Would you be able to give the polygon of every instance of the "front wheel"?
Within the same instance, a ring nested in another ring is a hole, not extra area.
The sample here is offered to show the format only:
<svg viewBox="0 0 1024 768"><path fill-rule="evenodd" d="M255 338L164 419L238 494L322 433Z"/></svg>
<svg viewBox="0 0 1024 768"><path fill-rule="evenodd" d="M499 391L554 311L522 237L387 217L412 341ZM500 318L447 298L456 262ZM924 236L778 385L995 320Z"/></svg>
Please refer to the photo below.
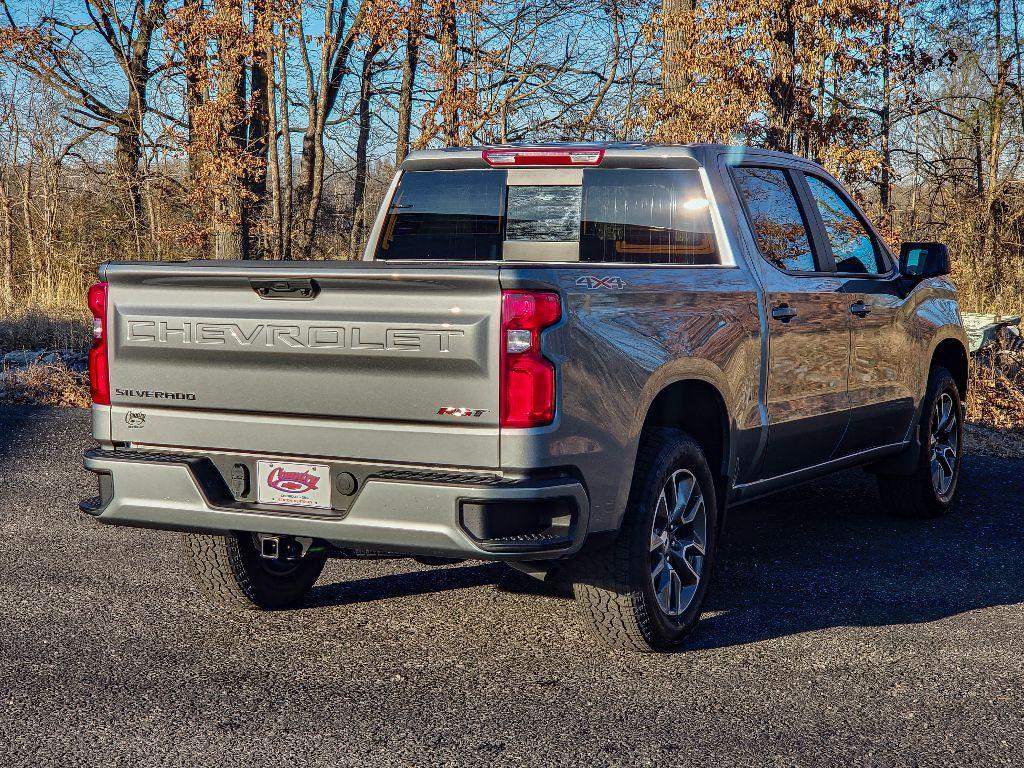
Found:
<svg viewBox="0 0 1024 768"><path fill-rule="evenodd" d="M272 560L261 557L256 544L256 537L249 533L232 533L224 535L184 534L182 542L183 560L200 590L210 601L223 605L255 610L275 610L289 608L299 604L315 583L327 561L325 555L311 552L294 561Z"/></svg>
<svg viewBox="0 0 1024 768"><path fill-rule="evenodd" d="M881 498L891 512L898 516L924 518L945 515L951 508L957 491L962 459L963 435L961 396L955 381L947 369L938 366L932 369L922 409L920 428L921 444L916 469L909 475L878 475L878 484Z"/></svg>
<svg viewBox="0 0 1024 768"><path fill-rule="evenodd" d="M699 620L710 579L717 541L718 523L717 501L713 479L700 445L684 432L657 428L645 436L638 459L630 500L619 533L609 544L588 547L575 562L574 591L585 626L611 647L639 651L667 651L677 649Z"/></svg>

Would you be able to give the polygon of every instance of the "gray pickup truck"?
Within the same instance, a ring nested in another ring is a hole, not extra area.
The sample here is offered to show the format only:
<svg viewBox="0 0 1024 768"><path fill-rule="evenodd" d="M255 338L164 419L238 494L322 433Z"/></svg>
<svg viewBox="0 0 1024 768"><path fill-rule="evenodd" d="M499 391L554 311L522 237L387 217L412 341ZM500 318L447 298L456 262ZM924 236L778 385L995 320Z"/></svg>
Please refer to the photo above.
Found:
<svg viewBox="0 0 1024 768"><path fill-rule="evenodd" d="M610 143L494 146L418 152L406 159L390 187L361 262L205 262L104 264L88 298L95 318L91 368L95 447L85 453L85 466L98 475L99 494L80 506L102 523L183 531L185 560L206 592L223 602L271 610L301 603L330 557L409 556L434 565L462 559L502 560L535 576L571 581L585 623L612 646L640 650L676 649L700 618L727 508L841 469L860 465L877 474L881 499L896 515L933 516L949 511L958 486L969 359L944 245L905 244L898 261L839 183L812 162L784 154L724 146L668 146Z"/></svg>

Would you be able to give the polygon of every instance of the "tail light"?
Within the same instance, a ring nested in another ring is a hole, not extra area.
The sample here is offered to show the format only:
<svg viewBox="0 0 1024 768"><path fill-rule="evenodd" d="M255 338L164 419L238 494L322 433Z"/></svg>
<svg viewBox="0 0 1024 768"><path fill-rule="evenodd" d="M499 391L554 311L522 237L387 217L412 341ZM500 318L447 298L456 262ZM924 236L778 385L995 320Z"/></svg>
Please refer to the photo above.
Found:
<svg viewBox="0 0 1024 768"><path fill-rule="evenodd" d="M502 292L500 422L502 427L522 428L547 425L553 421L555 410L555 366L540 353L540 335L542 330L558 322L561 317L561 305L558 293L508 290Z"/></svg>
<svg viewBox="0 0 1024 768"><path fill-rule="evenodd" d="M482 159L492 166L526 166L532 165L579 166L588 166L599 165L603 159L605 150L585 147L559 147L555 148L529 148L487 149L482 151Z"/></svg>
<svg viewBox="0 0 1024 768"><path fill-rule="evenodd" d="M91 285L88 292L88 304L93 316L93 339L89 354L89 373L92 402L98 405L110 405L109 371L107 349L107 307L108 283L102 282Z"/></svg>

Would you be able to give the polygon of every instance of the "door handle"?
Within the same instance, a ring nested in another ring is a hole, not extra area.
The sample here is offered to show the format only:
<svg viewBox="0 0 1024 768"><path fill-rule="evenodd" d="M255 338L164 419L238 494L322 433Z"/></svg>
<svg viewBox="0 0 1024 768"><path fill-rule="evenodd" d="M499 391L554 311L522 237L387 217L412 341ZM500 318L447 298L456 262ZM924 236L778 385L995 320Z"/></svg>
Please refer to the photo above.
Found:
<svg viewBox="0 0 1024 768"><path fill-rule="evenodd" d="M851 313L859 317L863 318L870 314L871 310L863 301L856 301L850 308Z"/></svg>
<svg viewBox="0 0 1024 768"><path fill-rule="evenodd" d="M779 320L784 323L788 323L793 318L797 316L797 310L793 307L784 303L772 308L771 313L773 318Z"/></svg>
<svg viewBox="0 0 1024 768"><path fill-rule="evenodd" d="M264 299L303 300L315 299L319 292L319 287L315 280L253 280L249 281L256 294Z"/></svg>

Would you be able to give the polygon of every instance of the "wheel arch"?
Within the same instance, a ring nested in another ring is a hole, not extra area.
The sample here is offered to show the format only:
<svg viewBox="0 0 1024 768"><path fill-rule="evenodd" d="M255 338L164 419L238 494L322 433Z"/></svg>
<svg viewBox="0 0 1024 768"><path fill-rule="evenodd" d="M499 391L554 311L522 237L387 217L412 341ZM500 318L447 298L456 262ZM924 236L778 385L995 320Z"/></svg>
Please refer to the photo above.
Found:
<svg viewBox="0 0 1024 768"><path fill-rule="evenodd" d="M952 375L960 391L961 399L966 399L969 379L969 359L967 351L961 340L953 337L946 337L937 343L931 355L929 370L938 365L945 367Z"/></svg>
<svg viewBox="0 0 1024 768"><path fill-rule="evenodd" d="M732 442L732 424L725 394L715 382L696 374L692 374L663 383L650 398L645 409L639 413L635 450L637 455L646 432L653 428L668 428L685 432L696 440L704 453L714 478L720 525L723 520L729 490L730 462ZM635 478L631 477L619 507L624 510L629 491ZM636 464L634 455L634 472Z"/></svg>
<svg viewBox="0 0 1024 768"><path fill-rule="evenodd" d="M941 366L950 372L959 391L962 403L966 401L969 378L969 358L966 346L962 339L951 333L940 338L934 345L930 354L928 367L921 371L923 380L913 418L906 437L909 445L905 451L882 461L866 465L865 470L880 475L908 475L914 470L921 450L922 440L920 425L931 371L937 366Z"/></svg>
<svg viewBox="0 0 1024 768"><path fill-rule="evenodd" d="M646 431L654 427L677 429L689 433L701 446L714 476L727 476L729 469L730 422L725 398L717 387L709 381L698 378L686 378L669 383L658 392L649 404L640 432L640 440Z"/></svg>

